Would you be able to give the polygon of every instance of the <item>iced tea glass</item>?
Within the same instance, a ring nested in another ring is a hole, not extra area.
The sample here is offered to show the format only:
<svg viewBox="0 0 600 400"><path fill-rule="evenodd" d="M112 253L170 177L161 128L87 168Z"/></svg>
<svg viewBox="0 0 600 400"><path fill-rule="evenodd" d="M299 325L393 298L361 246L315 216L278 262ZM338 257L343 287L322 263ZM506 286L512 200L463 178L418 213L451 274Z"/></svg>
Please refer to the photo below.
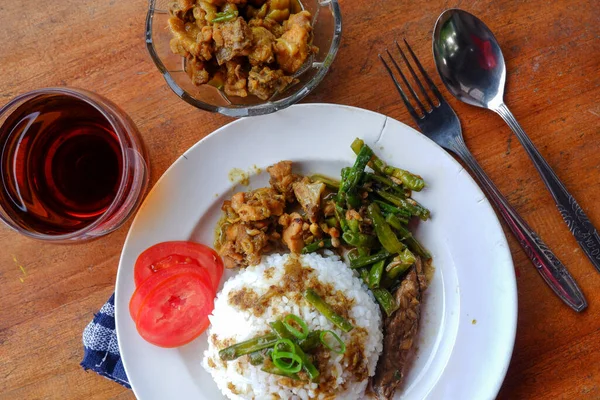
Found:
<svg viewBox="0 0 600 400"><path fill-rule="evenodd" d="M15 231L32 238L46 241L67 243L88 240L110 233L122 225L137 209L147 188L149 176L144 147L136 127L129 117L112 102L92 92L70 88L44 88L20 95L0 109L0 219Z"/></svg>

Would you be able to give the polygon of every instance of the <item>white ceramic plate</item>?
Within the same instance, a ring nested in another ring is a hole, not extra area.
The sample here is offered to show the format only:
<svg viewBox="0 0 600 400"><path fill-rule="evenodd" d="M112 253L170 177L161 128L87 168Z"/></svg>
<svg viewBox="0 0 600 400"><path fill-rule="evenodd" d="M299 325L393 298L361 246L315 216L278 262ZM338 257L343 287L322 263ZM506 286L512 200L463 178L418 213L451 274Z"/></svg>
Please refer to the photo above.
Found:
<svg viewBox="0 0 600 400"><path fill-rule="evenodd" d="M416 235L432 253L436 269L432 283L426 294L419 335L417 356L396 399L491 399L496 396L508 367L515 338L517 315L516 285L512 260L503 231L490 204L467 172L452 157L430 140L411 128L383 115L351 107L321 104L295 105L275 114L238 120L216 131L196 144L175 162L152 189L133 222L122 252L116 284L116 320L119 345L126 371L138 399L214 400L223 398L210 376L201 367L202 354L207 345L206 333L185 347L174 349L157 348L141 339L128 312L128 302L134 290L133 267L136 257L146 248L156 243L171 240L192 240L211 245L222 201L241 188L230 181L230 172L236 168L251 173L251 189L267 185L266 167L280 160L292 160L300 172L337 176L341 167L351 165L355 157L349 146L355 137L361 137L388 163L416 172L424 177L428 187L413 196L432 211L432 220L419 224Z"/></svg>

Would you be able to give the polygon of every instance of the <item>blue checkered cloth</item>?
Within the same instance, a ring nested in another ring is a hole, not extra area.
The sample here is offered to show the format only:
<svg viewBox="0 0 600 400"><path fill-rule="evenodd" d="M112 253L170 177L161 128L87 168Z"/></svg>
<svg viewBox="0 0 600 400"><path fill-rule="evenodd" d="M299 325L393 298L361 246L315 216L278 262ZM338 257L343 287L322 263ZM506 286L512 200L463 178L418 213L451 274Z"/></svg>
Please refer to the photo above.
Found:
<svg viewBox="0 0 600 400"><path fill-rule="evenodd" d="M91 370L130 389L131 388L122 363L119 351L115 326L115 316L114 293L102 307L85 329L83 333L84 355L83 359L80 365L86 370Z"/></svg>

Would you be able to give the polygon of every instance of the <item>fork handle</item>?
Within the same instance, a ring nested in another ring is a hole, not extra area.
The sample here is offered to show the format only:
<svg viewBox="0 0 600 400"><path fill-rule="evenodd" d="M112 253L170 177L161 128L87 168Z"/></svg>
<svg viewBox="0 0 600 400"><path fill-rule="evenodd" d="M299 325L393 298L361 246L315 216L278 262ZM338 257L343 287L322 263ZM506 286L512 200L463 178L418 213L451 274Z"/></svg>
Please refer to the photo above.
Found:
<svg viewBox="0 0 600 400"><path fill-rule="evenodd" d="M512 207L483 170L467 148L461 138L451 146L452 151L460 157L471 170L478 180L486 193L496 206L505 221L546 283L555 293L560 298L575 311L582 312L587 306L587 301L574 279L563 264Z"/></svg>
<svg viewBox="0 0 600 400"><path fill-rule="evenodd" d="M523 130L513 115L505 105L501 104L495 111L500 115L513 131L525 149L542 178L546 186L554 199L560 213L563 219L580 246L596 269L600 272L600 236L585 213L574 198L567 190L565 186L552 169Z"/></svg>

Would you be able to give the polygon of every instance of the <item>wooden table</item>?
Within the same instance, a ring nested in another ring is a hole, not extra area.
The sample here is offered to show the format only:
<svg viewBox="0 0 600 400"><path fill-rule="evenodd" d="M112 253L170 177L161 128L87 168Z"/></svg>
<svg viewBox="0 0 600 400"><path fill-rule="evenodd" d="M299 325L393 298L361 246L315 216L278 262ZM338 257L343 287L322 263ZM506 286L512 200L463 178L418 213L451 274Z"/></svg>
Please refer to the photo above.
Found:
<svg viewBox="0 0 600 400"><path fill-rule="evenodd" d="M600 84L600 8L596 1L438 1L418 2L391 0L366 1L340 0L344 21L342 45L332 69L320 87L304 101L340 103L370 109L413 125L375 55L395 40L407 37L437 84L441 86L432 61L430 36L437 17L445 8L460 7L481 17L494 31L503 48L509 73L506 101L527 132L596 225L600 227ZM171 92L147 55L143 38L146 1L55 0L46 2L3 1L0 5L0 105L23 92L46 86L76 86L98 92L120 105L135 120L149 149L153 183L185 149L232 119L194 109ZM509 231L505 229L515 263L519 295L518 333L512 360L500 399L600 399L600 275L590 264L567 229L527 155L499 117L457 102L444 93L461 118L468 146L506 197L567 265L587 296L590 308L578 315L562 304L541 279ZM58 246L34 242L0 226L0 399L132 399L132 392L95 374L84 372L79 366L83 353L81 335L85 326L113 291L118 259L129 223L113 234L84 245Z"/></svg>

